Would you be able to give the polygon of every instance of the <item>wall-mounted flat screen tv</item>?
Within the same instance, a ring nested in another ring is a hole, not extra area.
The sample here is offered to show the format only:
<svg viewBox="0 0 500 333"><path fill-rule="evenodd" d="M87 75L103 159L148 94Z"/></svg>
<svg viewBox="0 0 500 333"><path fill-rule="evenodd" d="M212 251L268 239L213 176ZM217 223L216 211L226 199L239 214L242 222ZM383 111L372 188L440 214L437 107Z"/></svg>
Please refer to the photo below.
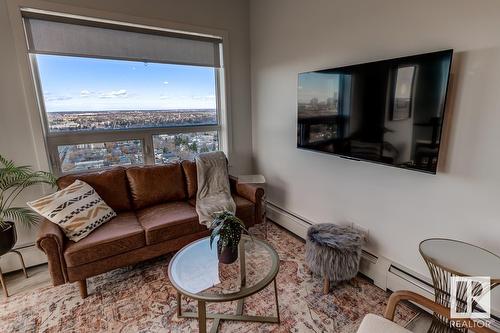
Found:
<svg viewBox="0 0 500 333"><path fill-rule="evenodd" d="M335 68L302 73L298 76L298 114L297 147L327 153L356 160L368 161L431 173L436 173L441 140L444 112L453 51L447 50L437 52Z"/></svg>

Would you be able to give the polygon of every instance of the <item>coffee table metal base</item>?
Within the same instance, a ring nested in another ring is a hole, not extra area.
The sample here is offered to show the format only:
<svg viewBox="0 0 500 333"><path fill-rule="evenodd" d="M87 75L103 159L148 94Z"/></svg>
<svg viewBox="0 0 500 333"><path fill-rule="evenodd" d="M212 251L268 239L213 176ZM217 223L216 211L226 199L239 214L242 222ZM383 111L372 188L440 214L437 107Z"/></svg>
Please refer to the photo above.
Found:
<svg viewBox="0 0 500 333"><path fill-rule="evenodd" d="M276 312L276 316L266 316L244 315L243 312L244 298L238 300L237 306L235 314L228 314L206 313L206 301L198 300L198 312L182 312L182 306L181 302L182 295L179 291L177 294L177 316L180 318L197 318L199 323L199 333L206 333L206 319L214 319L210 332L215 333L217 332L221 320L223 320L257 322L268 323L273 323L280 324L279 306L276 279L273 280L275 298Z"/></svg>

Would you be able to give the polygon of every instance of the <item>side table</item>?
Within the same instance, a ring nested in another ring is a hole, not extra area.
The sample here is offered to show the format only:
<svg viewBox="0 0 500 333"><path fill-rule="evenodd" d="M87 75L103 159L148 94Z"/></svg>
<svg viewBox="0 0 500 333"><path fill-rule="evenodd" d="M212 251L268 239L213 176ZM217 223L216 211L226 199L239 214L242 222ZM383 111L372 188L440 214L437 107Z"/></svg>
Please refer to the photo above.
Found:
<svg viewBox="0 0 500 333"><path fill-rule="evenodd" d="M6 253L6 254L11 253L15 253L19 256L21 263L23 272L26 278L28 278L28 276L23 258L21 253L18 251L14 249ZM8 291L7 289L6 282L4 279L2 271L0 266L0 282L2 286L5 297L9 297Z"/></svg>
<svg viewBox="0 0 500 333"><path fill-rule="evenodd" d="M443 306L450 307L451 301L451 287L450 278L454 276L469 277L475 276L490 277L490 289L500 285L500 257L493 253L480 247L464 242L450 239L438 238L431 238L421 242L419 246L419 250L429 269L432 279L435 292L435 301ZM457 310L463 311L467 308L466 294L467 288L458 288L457 297ZM435 314L435 320L442 323L451 328L447 320ZM442 329L433 330L431 326L431 332L442 332Z"/></svg>

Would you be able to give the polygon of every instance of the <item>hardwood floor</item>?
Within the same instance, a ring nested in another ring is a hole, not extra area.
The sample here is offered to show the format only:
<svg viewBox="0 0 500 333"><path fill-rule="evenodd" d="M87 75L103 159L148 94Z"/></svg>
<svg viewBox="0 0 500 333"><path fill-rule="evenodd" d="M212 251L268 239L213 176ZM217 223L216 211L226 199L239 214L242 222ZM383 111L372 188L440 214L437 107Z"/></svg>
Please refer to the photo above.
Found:
<svg viewBox="0 0 500 333"><path fill-rule="evenodd" d="M50 286L51 282L47 264L27 268L28 278L26 278L21 270L9 273L4 274L4 276L9 294L11 297L23 292L28 292L41 287ZM4 300L5 296L1 292L0 300Z"/></svg>
<svg viewBox="0 0 500 333"><path fill-rule="evenodd" d="M428 313L419 309L420 313L419 316L409 323L406 328L413 332L421 333L425 333L428 332L432 322L432 316Z"/></svg>

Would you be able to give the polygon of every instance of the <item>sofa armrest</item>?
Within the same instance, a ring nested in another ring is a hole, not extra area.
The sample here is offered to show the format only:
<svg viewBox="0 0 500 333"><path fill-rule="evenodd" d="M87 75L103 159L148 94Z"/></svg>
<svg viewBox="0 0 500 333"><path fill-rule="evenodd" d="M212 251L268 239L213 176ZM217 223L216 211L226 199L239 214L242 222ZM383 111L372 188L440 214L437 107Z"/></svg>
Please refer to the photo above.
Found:
<svg viewBox="0 0 500 333"><path fill-rule="evenodd" d="M49 269L53 284L55 286L63 284L67 281L66 266L63 254L63 252L65 241L65 236L60 228L55 224L44 218L40 225L36 243L38 248L44 252L47 256Z"/></svg>
<svg viewBox="0 0 500 333"><path fill-rule="evenodd" d="M263 219L263 211L264 213L263 201L262 199L265 193L264 188L260 186L253 184L239 184L236 177L232 176L229 176L230 180L231 191L236 194L252 202L255 206L254 215L254 219L252 224L246 226L249 227L261 223Z"/></svg>
<svg viewBox="0 0 500 333"><path fill-rule="evenodd" d="M262 197L264 196L264 188L254 184L239 184L236 177L232 176L229 176L230 178L231 191L236 194L256 204L261 204Z"/></svg>

